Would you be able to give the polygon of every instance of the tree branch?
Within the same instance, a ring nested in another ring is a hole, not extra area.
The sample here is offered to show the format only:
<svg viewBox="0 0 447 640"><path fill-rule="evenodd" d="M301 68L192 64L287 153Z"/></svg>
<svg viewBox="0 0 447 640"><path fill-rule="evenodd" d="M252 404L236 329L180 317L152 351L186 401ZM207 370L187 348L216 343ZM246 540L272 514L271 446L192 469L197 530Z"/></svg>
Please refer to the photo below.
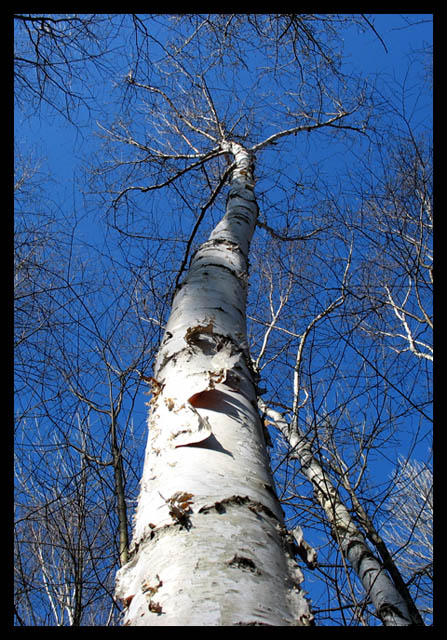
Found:
<svg viewBox="0 0 447 640"><path fill-rule="evenodd" d="M341 119L353 113L344 111L324 122L320 122L313 124L300 125L273 134L261 142L254 145L250 150L253 154L270 144L274 144L277 140L285 136L291 135L303 131L309 131L318 129L327 126L332 126ZM353 127L338 127L341 128L347 128L354 129L360 132L362 131ZM295 113L290 115L296 115Z"/></svg>

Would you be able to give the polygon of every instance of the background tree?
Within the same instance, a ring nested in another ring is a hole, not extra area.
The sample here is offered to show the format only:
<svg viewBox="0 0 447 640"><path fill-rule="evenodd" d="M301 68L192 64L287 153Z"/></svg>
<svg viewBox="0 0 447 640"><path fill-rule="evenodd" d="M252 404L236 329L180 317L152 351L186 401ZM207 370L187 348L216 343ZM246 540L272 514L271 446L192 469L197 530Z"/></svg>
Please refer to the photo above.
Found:
<svg viewBox="0 0 447 640"><path fill-rule="evenodd" d="M324 305L309 285L323 281L324 275L307 273L304 280L309 300L314 295L319 304L312 319L291 331L284 318L291 296L291 260L283 261L288 274L287 295L282 292L277 308L272 307L272 291L282 283L279 275L272 283L271 268L263 289L269 291L270 303L263 305L268 318L258 320L259 325L267 326L273 350L265 346L265 329L260 330L261 354L265 360L284 359L288 349L296 343L295 354L291 354L289 368L290 392L293 402L283 402L279 383L277 394L264 408L270 423L280 429L287 442L302 417L300 433L307 457L309 442L318 462L329 474L329 486L342 493L357 524L361 524L369 541L382 556L385 544L367 513L378 519L386 517L382 509L392 494L392 485L379 487L380 502L370 497L372 488L368 461L377 457L377 452L387 444L394 445L399 433L395 419L415 421L414 439L408 447L413 448L418 440L425 437L429 428L430 382L431 371L424 361L431 361L431 310L431 279L432 239L431 216L431 151L425 144L417 142L406 118L401 116L404 127L399 130L394 122L394 135L389 134L386 160L381 145L373 148L380 153L380 162L365 163L359 158L361 173L355 183L361 203L361 221L357 222L358 210L350 214L350 207L340 208L341 199L337 201L332 224L338 219L353 243L351 264L340 295ZM297 469L289 463L290 455L298 457L299 441L295 430L295 448L281 449L280 460L288 460L284 480L291 491L289 504L301 504L304 488L293 489ZM323 559L323 548L319 553L322 565L334 566L331 582L335 588L331 601L347 590L336 567L342 568L343 564ZM371 618L365 616L365 602L351 591L352 597L340 604L356 613L360 609L364 624ZM391 288L406 299L399 309L387 295ZM318 264L314 256L319 256L326 268L327 249L321 253L315 243L313 265ZM415 394L410 369L417 372L422 384ZM410 148L419 161L403 162L403 148L407 148L406 158L411 159ZM400 283L416 282L419 294L411 295L411 287ZM314 514L310 528L317 527L322 515ZM326 603L320 607L333 616L334 607ZM370 211L373 200L375 217L371 219L364 214ZM335 331L341 350L331 343ZM343 361L349 355L350 369L344 370ZM387 402L396 412L387 417ZM274 249L276 259L281 249L277 242ZM315 492L309 503L319 502ZM361 338L362 334L373 339L368 343ZM370 327L380 324L380 330L373 332ZM420 254L428 256L421 266ZM412 226L413 234L402 232ZM403 346L396 349L397 338ZM353 368L358 355L358 369ZM327 362L320 357L326 352ZM262 269L266 271L264 254ZM400 324L396 326L396 310ZM348 352L354 348L355 358ZM305 464L304 475L310 470Z"/></svg>
<svg viewBox="0 0 447 640"><path fill-rule="evenodd" d="M112 71L107 67L106 60L113 24L107 15L47 14L14 14L15 30L14 66L15 92L15 99L22 109L38 111L43 103L53 111L77 125L85 116L83 109L90 110L97 101L94 84L87 79L97 72L102 73Z"/></svg>
<svg viewBox="0 0 447 640"><path fill-rule="evenodd" d="M114 602L112 586L115 562L126 562L128 542L128 518L126 496L138 480L134 423L139 412L131 410L142 384L140 372L151 357L150 340L160 329L156 322L157 304L152 305L153 321L143 318L140 272L130 267L126 272L117 268L114 257L75 240L76 212L68 223L56 207L40 199L42 179L24 165L17 166L15 253L15 370L16 402L15 409L16 483L17 607L22 608L19 617L23 624L109 624L116 619L117 608ZM90 249L90 264L85 263ZM145 288L150 280L149 274L145 279Z"/></svg>
<svg viewBox="0 0 447 640"><path fill-rule="evenodd" d="M390 517L388 538L396 553L408 584L413 585L416 600L421 610L425 615L433 613L432 599L433 585L433 479L431 469L424 464L414 461L409 461L401 459L395 480L395 490L392 495L389 508Z"/></svg>

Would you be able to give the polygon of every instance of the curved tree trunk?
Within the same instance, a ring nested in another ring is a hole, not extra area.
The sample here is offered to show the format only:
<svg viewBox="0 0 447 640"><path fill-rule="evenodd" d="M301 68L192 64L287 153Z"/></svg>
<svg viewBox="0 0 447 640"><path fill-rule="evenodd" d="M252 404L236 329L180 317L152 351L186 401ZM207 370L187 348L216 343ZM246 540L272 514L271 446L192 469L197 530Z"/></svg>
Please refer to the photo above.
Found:
<svg viewBox="0 0 447 640"><path fill-rule="evenodd" d="M386 569L396 578L397 569L388 553L386 556L387 564L381 562L371 551L363 534L356 525L330 477L313 454L311 444L307 438L296 425L291 433L288 425L280 413L267 407L263 401L259 401L259 405L263 412L274 420L276 425L286 437L293 452L292 457L297 458L302 466L302 472L312 484L315 497L324 510L332 529L332 535L336 540L344 556L355 571L363 586L367 595L372 601L380 618L385 626L424 626L423 621L412 600L405 585L392 580ZM365 524L367 517L362 508L360 515ZM382 540L382 553L386 548ZM372 523L369 523L369 528L372 533Z"/></svg>
<svg viewBox="0 0 447 640"><path fill-rule="evenodd" d="M250 241L255 228L258 209L253 191L252 157L241 145L223 142L222 149L232 154L235 161L225 215L208 239L194 255L185 282L177 289L171 313L151 378L152 393L148 441L129 561L117 574L117 594L126 604L124 625L310 625L313 617L300 586L302 575L295 561L284 524L282 511L275 493L257 403L255 383L246 341L246 316L247 260Z"/></svg>

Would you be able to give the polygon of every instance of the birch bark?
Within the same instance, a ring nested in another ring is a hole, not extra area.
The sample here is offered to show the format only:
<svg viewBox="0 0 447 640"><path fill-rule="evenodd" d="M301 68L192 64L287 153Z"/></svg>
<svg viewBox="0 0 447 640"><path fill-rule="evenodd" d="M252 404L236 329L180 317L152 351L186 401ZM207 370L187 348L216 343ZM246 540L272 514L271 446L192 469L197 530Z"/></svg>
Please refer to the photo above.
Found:
<svg viewBox="0 0 447 640"><path fill-rule="evenodd" d="M129 561L117 574L116 593L125 605L124 625L206 625L288 625L307 626L312 623L312 615L301 588L302 574L295 561L274 487L257 405L255 382L247 347L245 303L246 299L249 244L255 228L258 211L254 193L253 156L237 143L221 143L222 150L232 154L235 163L224 217L194 255L184 283L176 290L171 313L154 367L148 440Z"/></svg>

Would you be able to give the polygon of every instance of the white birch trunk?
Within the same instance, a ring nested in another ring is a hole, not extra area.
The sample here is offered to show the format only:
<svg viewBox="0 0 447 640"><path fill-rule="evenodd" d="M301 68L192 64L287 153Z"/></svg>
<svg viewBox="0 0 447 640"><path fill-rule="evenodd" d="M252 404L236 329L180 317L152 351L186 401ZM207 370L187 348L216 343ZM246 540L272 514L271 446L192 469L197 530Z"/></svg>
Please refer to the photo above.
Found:
<svg viewBox="0 0 447 640"><path fill-rule="evenodd" d="M300 585L303 576L295 561L284 525L282 510L275 493L257 403L255 386L247 347L245 310L248 248L255 228L258 209L253 191L252 158L239 144L227 143L225 150L232 153L236 162L224 217L193 257L186 280L176 292L170 317L154 368L148 441L129 562L118 571L116 593L126 604L124 625L291 625L306 626L312 623L312 615Z"/></svg>
<svg viewBox="0 0 447 640"><path fill-rule="evenodd" d="M404 597L397 588L380 561L371 552L363 534L357 527L331 479L312 452L311 444L306 437L296 426L291 433L288 425L279 412L272 410L260 400L259 405L266 415L270 416L287 439L295 457L299 460L304 474L312 484L315 497L324 510L332 528L333 536L337 541L343 554L358 576L368 597L370 597L380 618L385 626L411 626L419 624L412 617Z"/></svg>

